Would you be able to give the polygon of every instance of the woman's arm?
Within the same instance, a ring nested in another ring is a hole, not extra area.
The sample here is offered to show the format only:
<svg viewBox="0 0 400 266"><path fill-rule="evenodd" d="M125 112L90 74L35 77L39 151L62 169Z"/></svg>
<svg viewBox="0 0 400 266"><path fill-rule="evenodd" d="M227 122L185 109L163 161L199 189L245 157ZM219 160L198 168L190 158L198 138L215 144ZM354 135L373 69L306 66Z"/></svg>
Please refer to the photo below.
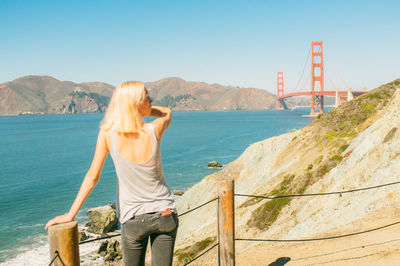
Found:
<svg viewBox="0 0 400 266"><path fill-rule="evenodd" d="M92 163L83 181L79 191L68 213L58 216L51 220L46 224L46 229L50 226L56 224L68 222L72 221L76 216L78 212L100 179L102 168L107 157L109 150L106 141L106 134L104 130L100 129L98 136L95 153Z"/></svg>
<svg viewBox="0 0 400 266"><path fill-rule="evenodd" d="M171 121L172 117L172 112L169 108L165 107L157 106L152 106L151 112L151 116L158 117L158 118L151 122L153 124L158 140L160 140L162 135L164 132L168 127Z"/></svg>

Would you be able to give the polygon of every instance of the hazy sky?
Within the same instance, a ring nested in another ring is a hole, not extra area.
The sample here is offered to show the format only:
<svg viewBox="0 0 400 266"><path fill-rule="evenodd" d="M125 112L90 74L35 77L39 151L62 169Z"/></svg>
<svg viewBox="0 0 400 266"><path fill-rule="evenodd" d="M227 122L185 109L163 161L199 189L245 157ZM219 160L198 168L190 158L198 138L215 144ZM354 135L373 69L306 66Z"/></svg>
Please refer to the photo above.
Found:
<svg viewBox="0 0 400 266"><path fill-rule="evenodd" d="M276 72L284 71L285 90L293 90L300 79L312 41L324 41L326 69L325 87L345 87L339 76L353 89L372 88L400 77L400 1L350 1L325 0L313 1L222 1L218 0L178 1L120 1L102 0L92 1L0 0L0 83L12 80L25 75L49 75L61 80L69 80L74 82L101 81L116 85L126 80L154 81L171 76L180 77L186 80L265 89L275 93L276 87ZM299 86L309 87L305 78ZM309 76L309 65L303 74Z"/></svg>

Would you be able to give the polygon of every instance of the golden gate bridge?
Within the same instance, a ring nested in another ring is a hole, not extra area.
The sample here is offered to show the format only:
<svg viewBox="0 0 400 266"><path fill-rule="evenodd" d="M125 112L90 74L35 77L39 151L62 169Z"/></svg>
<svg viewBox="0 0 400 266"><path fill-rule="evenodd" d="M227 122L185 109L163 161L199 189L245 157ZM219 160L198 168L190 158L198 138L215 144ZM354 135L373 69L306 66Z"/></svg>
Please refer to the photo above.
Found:
<svg viewBox="0 0 400 266"><path fill-rule="evenodd" d="M324 66L323 45L323 41L317 42L313 41L311 45L311 90L299 92L284 93L284 85L283 72L277 72L277 96L276 109L279 110L289 109L285 101L288 97L305 96L311 96L311 103L310 105L311 109L310 116L315 116L324 113L324 97L327 96L335 97L335 107L356 97L366 92L367 91L353 91L349 86L344 90L340 90L336 87L335 90L324 90ZM304 73L304 68L299 81L300 82ZM307 65L310 53L307 58L305 67ZM334 86L333 81L328 77Z"/></svg>

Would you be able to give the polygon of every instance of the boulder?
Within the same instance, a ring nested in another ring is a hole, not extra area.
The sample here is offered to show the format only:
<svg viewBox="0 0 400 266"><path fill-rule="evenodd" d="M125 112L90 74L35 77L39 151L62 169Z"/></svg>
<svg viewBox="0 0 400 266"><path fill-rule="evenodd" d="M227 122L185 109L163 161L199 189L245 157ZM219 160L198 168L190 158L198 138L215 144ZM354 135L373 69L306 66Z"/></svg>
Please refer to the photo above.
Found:
<svg viewBox="0 0 400 266"><path fill-rule="evenodd" d="M85 232L81 231L79 233L78 231L79 242L81 242L87 239L88 238Z"/></svg>
<svg viewBox="0 0 400 266"><path fill-rule="evenodd" d="M101 206L103 207L92 208L94 209L89 209L87 212L87 216L89 217L90 221L86 224L88 227L87 231L93 233L99 234L101 235L107 233L116 229L118 221L117 217L116 212L111 206Z"/></svg>
<svg viewBox="0 0 400 266"><path fill-rule="evenodd" d="M216 161L212 161L208 163L208 167L220 167L218 168L223 167L223 165Z"/></svg>
<svg viewBox="0 0 400 266"><path fill-rule="evenodd" d="M102 256L104 261L112 262L113 261L117 261L121 259L122 257L122 251L120 242L117 240L107 240L103 242L102 242L97 252L99 254Z"/></svg>
<svg viewBox="0 0 400 266"><path fill-rule="evenodd" d="M177 191L173 193L175 194L173 195L180 196L181 196L185 193L181 191Z"/></svg>

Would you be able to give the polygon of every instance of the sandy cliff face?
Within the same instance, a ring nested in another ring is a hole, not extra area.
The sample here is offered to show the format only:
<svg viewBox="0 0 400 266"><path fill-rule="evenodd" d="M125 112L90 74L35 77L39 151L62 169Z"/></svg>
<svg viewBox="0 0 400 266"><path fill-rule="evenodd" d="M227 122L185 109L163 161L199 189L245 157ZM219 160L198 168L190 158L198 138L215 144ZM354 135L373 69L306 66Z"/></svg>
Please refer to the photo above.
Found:
<svg viewBox="0 0 400 266"><path fill-rule="evenodd" d="M400 80L396 80L358 98L317 119L309 126L300 130L272 138L253 144L235 161L229 164L221 171L206 177L177 200L178 209L181 213L216 197L216 180L221 179L235 179L235 193L262 195L282 195L341 191L378 185L400 180ZM294 198L287 200L262 201L241 197L235 197L236 213L235 218L236 237L248 238L293 239L307 238L313 235L328 235L332 232L351 224L359 224L360 230L370 228L362 228L362 220L368 218L371 214L385 210L389 216L400 213L400 184L360 192L326 196ZM208 237L216 235L216 201L205 207L181 217L177 249L191 245ZM237 254L252 248L253 244L248 242L237 242ZM216 258L215 253L207 257L208 262L213 263ZM377 219L375 227L383 225Z"/></svg>

